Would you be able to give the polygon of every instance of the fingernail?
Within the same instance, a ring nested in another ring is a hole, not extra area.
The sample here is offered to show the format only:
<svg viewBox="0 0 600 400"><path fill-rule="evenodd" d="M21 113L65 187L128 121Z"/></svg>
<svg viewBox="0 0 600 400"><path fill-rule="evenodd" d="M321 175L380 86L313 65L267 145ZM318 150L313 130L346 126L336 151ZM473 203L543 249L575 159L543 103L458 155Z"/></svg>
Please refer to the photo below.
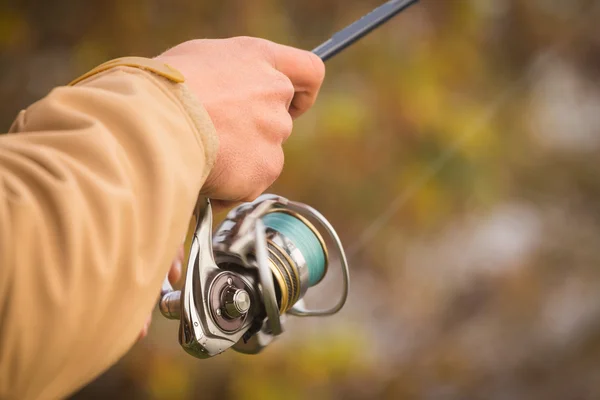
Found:
<svg viewBox="0 0 600 400"><path fill-rule="evenodd" d="M182 263L180 259L176 259L174 263L174 266L176 270L178 275L180 275L182 271Z"/></svg>

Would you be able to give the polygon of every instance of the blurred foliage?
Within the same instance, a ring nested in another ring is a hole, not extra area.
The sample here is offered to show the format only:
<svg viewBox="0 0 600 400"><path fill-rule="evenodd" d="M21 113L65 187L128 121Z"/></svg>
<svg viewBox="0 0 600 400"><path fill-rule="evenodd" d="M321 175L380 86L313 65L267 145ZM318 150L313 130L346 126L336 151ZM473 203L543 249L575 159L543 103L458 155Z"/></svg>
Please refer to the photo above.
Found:
<svg viewBox="0 0 600 400"><path fill-rule="evenodd" d="M594 0L425 0L329 63L326 84L314 109L296 123L295 133L286 145L286 169L272 191L315 206L337 227L349 251L353 277L352 296L343 312L326 320L293 320L283 338L259 356L247 357L230 352L209 361L194 360L177 347L177 324L156 317L151 333L117 365L73 398L360 399L364 398L489 399L589 399L600 398L600 165L600 24L600 3ZM172 45L193 38L251 35L309 49L383 1L303 0L223 0L218 2L191 0L0 1L0 120L7 129L18 110L105 60L126 55L153 56ZM323 283L309 301L324 301L338 288L334 282Z"/></svg>

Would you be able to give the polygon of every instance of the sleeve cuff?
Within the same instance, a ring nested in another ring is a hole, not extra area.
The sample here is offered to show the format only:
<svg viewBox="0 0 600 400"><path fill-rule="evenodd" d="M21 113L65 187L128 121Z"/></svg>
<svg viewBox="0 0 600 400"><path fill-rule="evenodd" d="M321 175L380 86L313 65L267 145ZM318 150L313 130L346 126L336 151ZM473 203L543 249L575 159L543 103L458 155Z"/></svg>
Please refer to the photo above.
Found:
<svg viewBox="0 0 600 400"><path fill-rule="evenodd" d="M218 136L211 119L208 113L194 94L189 89L185 84L185 78L182 73L168 64L152 59L140 57L123 57L106 62L93 69L69 83L69 86L74 86L96 75L113 68L118 67L131 67L141 69L150 72L163 78L168 81L167 88L179 101L187 112L199 134L200 139L204 148L206 164L207 168L203 179L205 179L211 170L216 160L219 145Z"/></svg>

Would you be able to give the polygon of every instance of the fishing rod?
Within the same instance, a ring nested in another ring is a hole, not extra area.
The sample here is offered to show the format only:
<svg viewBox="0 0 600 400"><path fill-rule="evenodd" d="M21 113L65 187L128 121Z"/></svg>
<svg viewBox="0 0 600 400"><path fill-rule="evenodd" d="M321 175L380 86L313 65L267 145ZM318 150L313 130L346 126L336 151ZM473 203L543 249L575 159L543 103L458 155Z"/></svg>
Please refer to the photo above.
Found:
<svg viewBox="0 0 600 400"><path fill-rule="evenodd" d="M319 56L324 61L326 61L345 49L394 17L420 0L391 0L377 8L352 24L335 34L328 40L313 50L312 52Z"/></svg>
<svg viewBox="0 0 600 400"><path fill-rule="evenodd" d="M335 230L325 217L310 206L275 195L264 195L250 203L245 203L231 210L213 234L211 205L208 199L198 202L195 212L197 223L190 250L184 286L181 291L175 291L166 278L162 288L159 309L166 318L179 320L179 342L186 352L198 358L208 358L219 354L230 348L242 353L257 354L283 332L284 316L291 315L300 317L333 315L342 309L346 301L350 282L348 262L341 242ZM325 62L419 0L391 0L334 35L312 51ZM334 304L324 309L306 309L303 299L308 290L320 283L327 273L330 259L337 259L342 273L342 290Z"/></svg>

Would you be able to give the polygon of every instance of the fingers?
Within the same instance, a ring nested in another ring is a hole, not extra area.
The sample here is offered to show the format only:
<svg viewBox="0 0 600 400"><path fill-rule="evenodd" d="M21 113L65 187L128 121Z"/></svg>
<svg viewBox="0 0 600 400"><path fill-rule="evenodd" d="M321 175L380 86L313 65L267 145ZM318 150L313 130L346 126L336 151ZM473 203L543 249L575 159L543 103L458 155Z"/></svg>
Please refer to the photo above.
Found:
<svg viewBox="0 0 600 400"><path fill-rule="evenodd" d="M289 111L293 118L297 118L308 110L315 102L325 76L325 68L324 64L320 58L311 52L287 46L269 42L275 68L287 76L291 81L295 90L295 95L292 101Z"/></svg>
<svg viewBox="0 0 600 400"><path fill-rule="evenodd" d="M181 278L182 272L182 265L184 257L184 249L182 245L179 249L177 254L175 258L172 262L171 267L168 273L168 279L171 284L175 284Z"/></svg>
<svg viewBox="0 0 600 400"><path fill-rule="evenodd" d="M138 338L138 340L140 340L146 337L149 331L150 326L152 321L152 314L150 314L144 324L144 326L140 332Z"/></svg>
<svg viewBox="0 0 600 400"><path fill-rule="evenodd" d="M216 214L229 210L241 204L241 201L232 201L224 200L212 199L211 202L213 212Z"/></svg>

